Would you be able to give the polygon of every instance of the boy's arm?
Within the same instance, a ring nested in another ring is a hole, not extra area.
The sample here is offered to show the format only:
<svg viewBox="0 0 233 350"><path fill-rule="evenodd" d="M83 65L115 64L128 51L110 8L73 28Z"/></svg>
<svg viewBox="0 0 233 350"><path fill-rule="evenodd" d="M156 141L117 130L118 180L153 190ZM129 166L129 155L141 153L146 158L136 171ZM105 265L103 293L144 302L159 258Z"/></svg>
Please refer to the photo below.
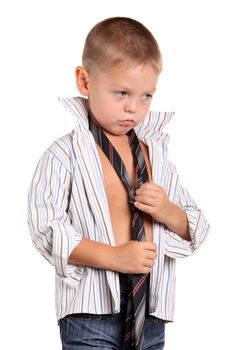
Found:
<svg viewBox="0 0 233 350"><path fill-rule="evenodd" d="M75 266L68 263L68 259L74 247L78 245L82 238L82 234L74 229L67 211L69 201L70 183L70 173L66 168L50 151L46 151L40 159L35 170L28 193L28 221L29 229L34 246L51 264L55 266L56 273L67 283L75 287L81 278L83 273L83 266Z"/></svg>
<svg viewBox="0 0 233 350"><path fill-rule="evenodd" d="M203 211L199 208L190 194L180 183L180 178L177 172L176 167L174 163L168 160L167 153L167 149L165 146L164 151L164 155L167 160L167 177L169 178L164 179L170 183L169 188L169 197L172 202L175 206L180 208L186 216L187 220L188 230L188 236L192 239L187 239L181 235L176 232L172 227L164 225L164 234L165 254L170 257L175 258L181 258L189 256L195 253L199 248L206 238L209 232L210 227L208 222L205 217Z"/></svg>
<svg viewBox="0 0 233 350"><path fill-rule="evenodd" d="M178 206L183 210L187 217L187 220L189 235L192 239L187 241L168 227L165 227L164 231L165 233L165 253L167 256L176 258L179 257L185 257L194 254L199 248L206 238L210 228L209 224L206 219L201 209L197 206L195 202L189 193L184 187L179 184L177 192L177 197L175 203Z"/></svg>
<svg viewBox="0 0 233 350"><path fill-rule="evenodd" d="M114 247L88 239L83 238L77 247L75 247L70 256L68 261L72 264L80 265L102 269L110 270L130 274L146 274L150 272L156 258L156 246L153 242L140 241L130 241L124 244Z"/></svg>
<svg viewBox="0 0 233 350"><path fill-rule="evenodd" d="M167 228L171 231L175 232L177 234L183 239L187 241L191 241L191 238L189 230L189 225L188 218L186 212L182 208L175 204L171 202L170 205L170 213L167 219L164 223Z"/></svg>

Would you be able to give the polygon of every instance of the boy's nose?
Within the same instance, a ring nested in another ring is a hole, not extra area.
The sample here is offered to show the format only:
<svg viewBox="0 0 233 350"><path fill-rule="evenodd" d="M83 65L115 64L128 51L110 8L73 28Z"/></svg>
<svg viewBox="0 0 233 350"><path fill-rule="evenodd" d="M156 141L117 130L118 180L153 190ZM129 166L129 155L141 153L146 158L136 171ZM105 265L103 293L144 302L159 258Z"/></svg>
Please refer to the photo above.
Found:
<svg viewBox="0 0 233 350"><path fill-rule="evenodd" d="M132 101L128 101L125 106L125 112L130 113L136 113L137 110L136 101L130 100Z"/></svg>

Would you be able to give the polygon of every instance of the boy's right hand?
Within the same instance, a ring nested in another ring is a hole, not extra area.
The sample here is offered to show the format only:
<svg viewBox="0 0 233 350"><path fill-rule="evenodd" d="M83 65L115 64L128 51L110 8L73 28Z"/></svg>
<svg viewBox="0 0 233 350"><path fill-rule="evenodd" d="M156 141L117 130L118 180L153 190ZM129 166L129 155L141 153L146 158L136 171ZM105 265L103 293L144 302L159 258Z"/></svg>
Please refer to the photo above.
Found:
<svg viewBox="0 0 233 350"><path fill-rule="evenodd" d="M150 273L154 264L155 260L157 256L157 247L155 243L146 241L130 241L114 248L115 253L114 256L114 262L115 266L114 270L124 273L129 274L145 274Z"/></svg>

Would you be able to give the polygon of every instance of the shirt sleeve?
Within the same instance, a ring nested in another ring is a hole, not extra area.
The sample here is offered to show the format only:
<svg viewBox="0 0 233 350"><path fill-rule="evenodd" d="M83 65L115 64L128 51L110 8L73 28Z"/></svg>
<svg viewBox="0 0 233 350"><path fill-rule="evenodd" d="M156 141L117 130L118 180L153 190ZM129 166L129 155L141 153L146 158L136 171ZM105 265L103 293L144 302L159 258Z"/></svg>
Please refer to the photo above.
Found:
<svg viewBox="0 0 233 350"><path fill-rule="evenodd" d="M71 219L68 213L70 191L71 185L70 173L67 169L50 151L46 151L40 159L35 170L28 194L28 225L34 247L54 266L57 274L62 280L70 285L76 287L82 276L84 267L70 264L68 264L68 259L72 251L80 242L82 238L82 233L78 232L72 224Z"/></svg>
<svg viewBox="0 0 233 350"><path fill-rule="evenodd" d="M187 190L180 184L178 184L175 198L174 203L183 209L187 215L189 231L191 237L191 241L188 241L182 238L177 234L166 227L164 228L165 234L165 254L170 257L175 258L180 258L189 256L195 253L199 248L204 241L207 236L209 232L209 225L201 209L197 205ZM173 164L173 168L175 168Z"/></svg>

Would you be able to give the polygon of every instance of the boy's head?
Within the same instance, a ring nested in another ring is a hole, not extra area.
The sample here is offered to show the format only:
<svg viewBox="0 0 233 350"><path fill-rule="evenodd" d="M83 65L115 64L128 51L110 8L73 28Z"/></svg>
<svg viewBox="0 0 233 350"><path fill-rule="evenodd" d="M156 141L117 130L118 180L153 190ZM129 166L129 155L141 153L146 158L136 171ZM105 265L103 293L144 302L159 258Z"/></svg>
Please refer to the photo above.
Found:
<svg viewBox="0 0 233 350"><path fill-rule="evenodd" d="M89 70L96 69L105 71L119 64L123 63L126 65L138 64L137 65L149 63L160 73L162 69L162 61L159 47L155 39L149 30L142 24L134 19L122 17L112 17L104 20L96 24L91 30L87 36L82 57L84 67Z"/></svg>
<svg viewBox="0 0 233 350"><path fill-rule="evenodd" d="M162 69L162 59L158 44L149 30L139 22L133 19L122 17L112 17L104 20L96 24L91 30L87 36L83 52L83 66L76 67L76 78L77 86L81 94L88 97L90 110L92 116L99 125L107 131L116 135L121 135L126 133L145 118L149 108L153 94L156 89L157 80Z"/></svg>

